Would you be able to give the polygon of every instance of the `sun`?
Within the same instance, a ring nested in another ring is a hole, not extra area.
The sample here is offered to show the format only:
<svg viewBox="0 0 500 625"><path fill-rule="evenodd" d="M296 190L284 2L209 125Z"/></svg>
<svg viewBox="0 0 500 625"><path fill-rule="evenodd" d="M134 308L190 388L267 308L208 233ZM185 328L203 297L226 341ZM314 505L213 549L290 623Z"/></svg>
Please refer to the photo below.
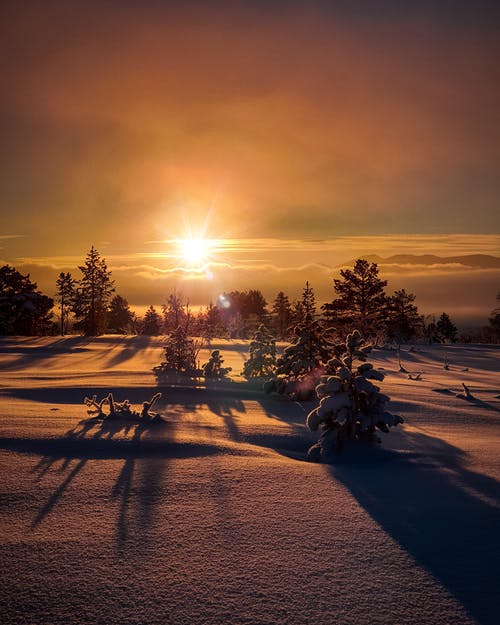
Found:
<svg viewBox="0 0 500 625"><path fill-rule="evenodd" d="M179 252L179 254L183 261L191 267L197 267L203 265L208 259L210 253L211 243L209 240L201 238L190 238L186 239L181 239L177 241Z"/></svg>

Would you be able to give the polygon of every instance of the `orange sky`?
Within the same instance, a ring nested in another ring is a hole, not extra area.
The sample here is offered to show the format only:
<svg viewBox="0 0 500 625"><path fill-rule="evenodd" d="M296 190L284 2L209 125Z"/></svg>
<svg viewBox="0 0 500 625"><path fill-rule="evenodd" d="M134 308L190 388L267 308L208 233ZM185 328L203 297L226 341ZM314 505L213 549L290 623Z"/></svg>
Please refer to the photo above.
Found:
<svg viewBox="0 0 500 625"><path fill-rule="evenodd" d="M261 245L257 261L271 267L264 279L269 293L287 287L298 291L310 265L312 283L324 280L318 263L329 267L372 250L356 244L348 257L315 248L297 264L297 241L373 235L432 235L479 235L499 233L499 164L498 13L493 2L398 3L394 1L367 2L199 2L163 3L152 0L140 3L3 2L1 7L2 85L0 100L1 145L0 150L1 261L32 269L32 276L45 286L47 266L59 267L63 256L83 257L93 243L111 260L122 293L136 304L161 303L170 284L164 281L151 288L151 275L165 269L158 257L150 258L139 282L133 271L139 254L162 252L153 241L184 237L187 222L196 230L207 220L207 237L284 242L279 260L272 257L276 246ZM251 272L241 265L241 255L229 258L229 267L219 266L220 287L242 279L242 288L259 287L262 271ZM498 277L480 283L482 300L493 300ZM412 236L405 251L416 254L422 247ZM498 239L488 243L488 253L498 254ZM386 257L390 252L380 237L378 253ZM470 237L477 245L478 252L486 239Z"/></svg>

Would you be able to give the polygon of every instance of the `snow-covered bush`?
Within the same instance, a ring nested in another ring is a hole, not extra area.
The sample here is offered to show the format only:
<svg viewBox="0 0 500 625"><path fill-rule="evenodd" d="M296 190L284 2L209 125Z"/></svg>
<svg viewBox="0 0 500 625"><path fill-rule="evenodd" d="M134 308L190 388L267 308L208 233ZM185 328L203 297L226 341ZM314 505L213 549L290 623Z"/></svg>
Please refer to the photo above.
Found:
<svg viewBox="0 0 500 625"><path fill-rule="evenodd" d="M249 359L245 361L242 374L247 378L262 377L268 377L273 375L276 367L276 340L262 323L258 328L249 346Z"/></svg>
<svg viewBox="0 0 500 625"><path fill-rule="evenodd" d="M281 357L277 359L276 376L264 384L264 391L269 392L275 392L288 395L296 400L305 401L314 398L314 388L325 371L324 364L328 359L328 355L331 349L331 345L329 341L330 329L325 329L318 321L308 320L294 328L295 341L286 347Z"/></svg>
<svg viewBox="0 0 500 625"><path fill-rule="evenodd" d="M87 406L87 411L89 415L97 418L110 419L110 418L123 419L158 421L163 421L162 417L158 414L151 411L154 404L161 397L161 393L157 393L148 401L143 402L142 410L140 412L133 410L128 398L121 402L115 401L113 394L110 393L98 402L96 394L91 398L85 397L84 402ZM104 411L104 405L109 405L109 412L107 415Z"/></svg>
<svg viewBox="0 0 500 625"><path fill-rule="evenodd" d="M197 366L196 362L199 350L201 346L188 336L187 329L183 326L178 326L167 338L164 345L165 360L152 369L154 373L159 380L167 374L184 374L193 377L200 377L202 372Z"/></svg>
<svg viewBox="0 0 500 625"><path fill-rule="evenodd" d="M345 343L333 346L334 357L328 361L326 374L321 377L320 383L316 388L316 393L320 401L318 406L307 415L307 426L313 431L322 430L319 441L308 450L309 459L313 461L328 461L334 452L341 449L345 440L351 439L374 438L376 429L388 433L390 427L403 422L402 418L387 411L386 405L390 399L372 381L381 381L385 378L382 372L374 369L372 364L366 362L371 346L367 344L356 329L347 336Z"/></svg>
<svg viewBox="0 0 500 625"><path fill-rule="evenodd" d="M220 350L214 350L211 354L209 359L207 363L202 366L203 374L205 378L216 379L221 379L225 378L232 369L231 367L222 367L224 360L220 354Z"/></svg>

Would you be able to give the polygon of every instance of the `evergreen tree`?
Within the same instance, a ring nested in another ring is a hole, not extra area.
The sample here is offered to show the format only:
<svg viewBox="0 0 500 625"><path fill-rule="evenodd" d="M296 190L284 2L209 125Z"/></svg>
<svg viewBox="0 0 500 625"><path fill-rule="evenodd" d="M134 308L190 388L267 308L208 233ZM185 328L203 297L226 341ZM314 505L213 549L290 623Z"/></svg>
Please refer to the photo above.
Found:
<svg viewBox="0 0 500 625"><path fill-rule="evenodd" d="M0 268L0 335L39 335L47 333L52 315L52 310L54 303L53 299L43 294L37 290L37 284L31 281L29 275L23 275L10 265L5 265Z"/></svg>
<svg viewBox="0 0 500 625"><path fill-rule="evenodd" d="M274 374L276 367L276 341L263 324L261 324L258 329L249 345L249 359L244 363L243 374L246 378L259 377L269 377Z"/></svg>
<svg viewBox="0 0 500 625"><path fill-rule="evenodd" d="M144 318L142 322L141 334L145 335L156 336L161 334L162 326L162 318L152 305L151 305L146 312Z"/></svg>
<svg viewBox="0 0 500 625"><path fill-rule="evenodd" d="M111 332L121 334L126 334L130 332L134 322L134 315L130 309L126 299L119 295L115 295L111 300L109 307L108 318L108 330Z"/></svg>
<svg viewBox="0 0 500 625"><path fill-rule="evenodd" d="M328 322L334 325L341 325L347 327L358 327L364 336L375 336L379 330L382 323L386 300L384 289L388 282L378 278L378 267L376 263L370 263L363 259L357 259L352 270L346 268L340 271L341 279L334 279L334 291L338 294L338 298L322 307Z"/></svg>
<svg viewBox="0 0 500 625"><path fill-rule="evenodd" d="M278 338L285 339L288 335L288 330L291 324L292 318L292 308L289 299L282 290L277 295L272 307L272 322L277 334Z"/></svg>
<svg viewBox="0 0 500 625"><path fill-rule="evenodd" d="M308 450L309 458L314 461L330 461L333 452L340 450L345 440L349 439L356 440L367 437L373 439L376 428L387 433L390 427L403 422L401 417L387 412L386 407L389 397L381 393L379 388L371 380L381 381L385 378L382 372L374 369L372 364L366 362L371 346L367 345L357 330L347 336L345 343L334 345L332 349L334 356L327 364L327 371L316 388L316 393L320 401L319 405L308 414L307 423L309 429L316 432L320 426L322 431L319 441ZM356 361L363 363L358 365Z"/></svg>
<svg viewBox="0 0 500 625"><path fill-rule="evenodd" d="M451 320L448 314L443 312L439 318L436 325L437 333L441 337L443 342L447 341L453 343L457 341L458 330Z"/></svg>
<svg viewBox="0 0 500 625"><path fill-rule="evenodd" d="M489 325L493 333L493 338L498 341L500 338L500 307L496 307L491 313L489 320ZM499 303L500 301L500 291L496 298Z"/></svg>
<svg viewBox="0 0 500 625"><path fill-rule="evenodd" d="M186 318L186 314L182 300L182 294L175 291L169 295L167 299L167 303L162 306L164 318L164 329L166 333L169 333L185 323Z"/></svg>
<svg viewBox="0 0 500 625"><path fill-rule="evenodd" d="M386 325L388 338L396 340L399 343L404 343L418 336L423 330L423 317L419 315L417 307L414 303L416 296L412 293L407 293L404 288L397 291L387 300L386 317Z"/></svg>
<svg viewBox="0 0 500 625"><path fill-rule="evenodd" d="M197 343L188 336L187 328L186 324L179 326L170 333L165 342L164 348L165 354L165 360L158 366L153 369L156 375L161 378L162 374L175 373L179 373L186 374L190 376L197 376L199 372L197 368L197 358L201 343Z"/></svg>
<svg viewBox="0 0 500 625"><path fill-rule="evenodd" d="M56 282L57 290L57 296L60 307L60 330L61 336L64 336L67 330L69 314L73 307L75 298L75 288L76 282L72 277L70 272L65 273L61 272Z"/></svg>
<svg viewBox="0 0 500 625"><path fill-rule="evenodd" d="M313 322L316 316L316 308L315 297L313 289L310 285L308 281L306 281L306 284L302 294L301 305L301 309L303 312L303 319L306 324Z"/></svg>
<svg viewBox="0 0 500 625"><path fill-rule="evenodd" d="M202 330L202 334L209 342L212 338L217 337L225 336L227 332L227 329L224 324L221 313L218 307L210 303L208 307L203 313L201 326Z"/></svg>
<svg viewBox="0 0 500 625"><path fill-rule="evenodd" d="M86 258L84 265L78 267L83 274L77 286L73 310L81 328L86 336L97 336L103 333L106 327L106 316L111 295L114 291L114 282L111 278L111 272L107 270L105 259L101 257L98 251L92 246Z"/></svg>

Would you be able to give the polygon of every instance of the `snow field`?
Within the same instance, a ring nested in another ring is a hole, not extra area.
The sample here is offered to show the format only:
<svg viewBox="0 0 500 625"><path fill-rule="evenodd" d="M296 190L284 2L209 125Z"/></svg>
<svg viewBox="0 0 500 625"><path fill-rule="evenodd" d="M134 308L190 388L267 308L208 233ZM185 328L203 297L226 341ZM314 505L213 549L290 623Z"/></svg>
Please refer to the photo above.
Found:
<svg viewBox="0 0 500 625"><path fill-rule="evenodd" d="M65 339L2 339L0 390L0 607L4 624L110 623L289 624L496 623L499 609L500 528L500 412L497 346L441 346L402 352L402 365L409 371L423 371L422 380L411 380L399 370L396 353L377 349L371 361L388 375L380 387L392 398L390 409L403 415L406 423L383 436L381 446L347 449L334 466L316 465L303 461L316 436L304 427L308 407L280 398L267 398L252 386L237 381L207 388L165 387L157 408L167 423L143 428L139 423L98 423L88 419L82 397L113 391L117 400L128 398L137 406L154 393L155 381L150 369L161 361L161 339L142 337L103 337L94 340L72 337ZM235 375L241 371L246 343L214 342ZM473 402L460 398L463 381L476 398ZM450 361L450 371L442 368L445 350Z"/></svg>

